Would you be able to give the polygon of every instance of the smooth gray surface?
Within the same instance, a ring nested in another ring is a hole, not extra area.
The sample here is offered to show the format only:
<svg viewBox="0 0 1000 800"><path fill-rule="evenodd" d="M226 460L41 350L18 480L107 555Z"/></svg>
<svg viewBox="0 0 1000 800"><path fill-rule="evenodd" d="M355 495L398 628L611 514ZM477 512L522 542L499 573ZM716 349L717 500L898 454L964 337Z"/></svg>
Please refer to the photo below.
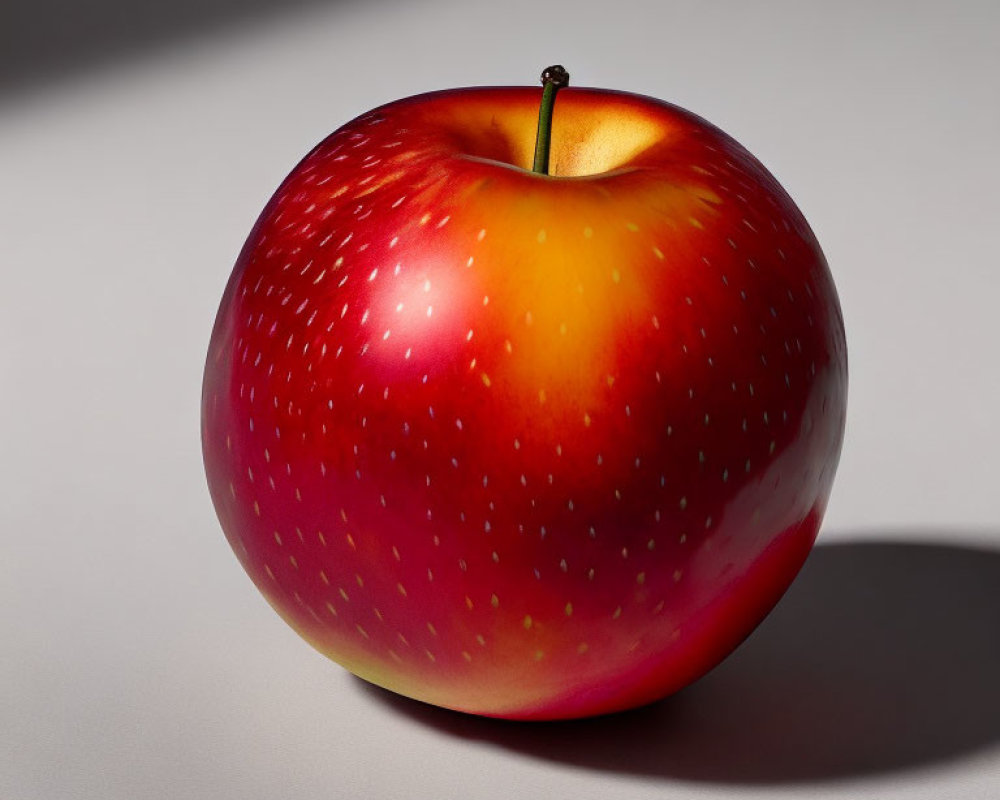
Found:
<svg viewBox="0 0 1000 800"><path fill-rule="evenodd" d="M1000 793L1000 515L995 498L1000 472L996 222L1000 217L1000 8L994 3L584 2L539 12L532 3L311 3L171 38L123 60L90 60L80 69L0 97L0 798L11 800L174 798L689 798L754 797L979 799ZM270 610L240 569L219 529L204 485L198 435L200 371L215 310L234 258L263 203L300 156L333 128L371 107L407 94L459 85L533 82L540 67L558 61L570 68L575 83L642 92L677 102L725 128L764 160L798 202L822 241L842 295L851 357L850 430L821 543L781 606L732 658L701 682L663 704L611 719L550 726L511 725L467 718L398 700L363 685L312 651Z"/></svg>

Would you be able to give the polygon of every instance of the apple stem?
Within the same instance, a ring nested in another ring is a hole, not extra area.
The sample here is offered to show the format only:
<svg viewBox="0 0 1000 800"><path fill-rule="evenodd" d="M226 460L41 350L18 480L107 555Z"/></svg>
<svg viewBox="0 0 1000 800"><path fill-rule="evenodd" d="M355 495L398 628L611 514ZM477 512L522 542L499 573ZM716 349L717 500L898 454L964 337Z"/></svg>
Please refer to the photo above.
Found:
<svg viewBox="0 0 1000 800"><path fill-rule="evenodd" d="M552 120L556 94L559 89L569 84L569 73L560 65L554 65L547 68L542 72L541 79L543 90L539 111L537 134L533 165L533 172L545 175L549 175L549 160Z"/></svg>

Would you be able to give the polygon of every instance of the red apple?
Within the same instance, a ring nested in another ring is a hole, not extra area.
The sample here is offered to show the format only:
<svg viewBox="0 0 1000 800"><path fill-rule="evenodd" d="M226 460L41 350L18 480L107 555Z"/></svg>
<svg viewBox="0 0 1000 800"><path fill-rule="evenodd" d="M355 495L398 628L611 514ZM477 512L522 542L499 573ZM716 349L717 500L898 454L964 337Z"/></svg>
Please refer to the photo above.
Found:
<svg viewBox="0 0 1000 800"><path fill-rule="evenodd" d="M580 717L636 706L675 691L714 666L754 628L790 584L814 542L828 500L844 434L847 375L843 322L828 266L806 221L780 185L746 149L703 120L671 104L621 92L568 88L559 92L551 135L550 174L531 170L540 89L475 87L411 97L367 113L331 134L295 168L263 211L235 265L212 335L203 388L203 446L209 486L225 534L250 577L281 616L313 646L364 679L429 703L484 715L529 719Z"/></svg>

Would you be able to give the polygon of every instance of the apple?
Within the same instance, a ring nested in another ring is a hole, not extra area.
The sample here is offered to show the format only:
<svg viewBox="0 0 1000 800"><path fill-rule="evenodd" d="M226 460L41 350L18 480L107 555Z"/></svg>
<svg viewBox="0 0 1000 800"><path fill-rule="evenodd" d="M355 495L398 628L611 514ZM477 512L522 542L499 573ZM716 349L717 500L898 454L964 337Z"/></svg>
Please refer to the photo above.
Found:
<svg viewBox="0 0 1000 800"><path fill-rule="evenodd" d="M462 88L403 99L364 114L331 134L294 167L254 225L224 293L209 347L202 396L203 453L211 495L225 535L246 571L275 610L314 647L365 680L432 704L481 715L521 719L574 718L634 707L673 693L713 667L747 636L787 589L811 549L827 505L844 433L847 378L844 326L831 274L813 232L779 183L747 150L708 122L671 104L624 92L559 87L551 72L545 88Z"/></svg>

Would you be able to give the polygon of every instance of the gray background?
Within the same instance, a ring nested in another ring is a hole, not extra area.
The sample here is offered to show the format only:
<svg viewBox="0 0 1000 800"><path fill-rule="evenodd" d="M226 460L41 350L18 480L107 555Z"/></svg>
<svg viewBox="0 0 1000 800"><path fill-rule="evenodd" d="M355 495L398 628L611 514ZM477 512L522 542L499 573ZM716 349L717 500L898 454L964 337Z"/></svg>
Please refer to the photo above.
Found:
<svg viewBox="0 0 1000 800"><path fill-rule="evenodd" d="M997 221L1000 217L1000 6L995 2L540 2L211 0L150 4L14 1L3 6L0 81L0 798L7 800L174 798L723 798L983 798L1000 794L1000 463ZM200 371L216 306L238 249L265 200L304 152L338 125L373 106L408 94L458 85L532 83L542 65L564 62L577 84L626 89L675 101L722 126L762 158L799 203L824 246L841 293L852 359L848 437L827 521L807 567L776 611L731 659L699 683L660 704L606 720L534 726L489 722L431 709L368 688L311 650L274 615L243 573L219 530L205 487L198 434Z"/></svg>

